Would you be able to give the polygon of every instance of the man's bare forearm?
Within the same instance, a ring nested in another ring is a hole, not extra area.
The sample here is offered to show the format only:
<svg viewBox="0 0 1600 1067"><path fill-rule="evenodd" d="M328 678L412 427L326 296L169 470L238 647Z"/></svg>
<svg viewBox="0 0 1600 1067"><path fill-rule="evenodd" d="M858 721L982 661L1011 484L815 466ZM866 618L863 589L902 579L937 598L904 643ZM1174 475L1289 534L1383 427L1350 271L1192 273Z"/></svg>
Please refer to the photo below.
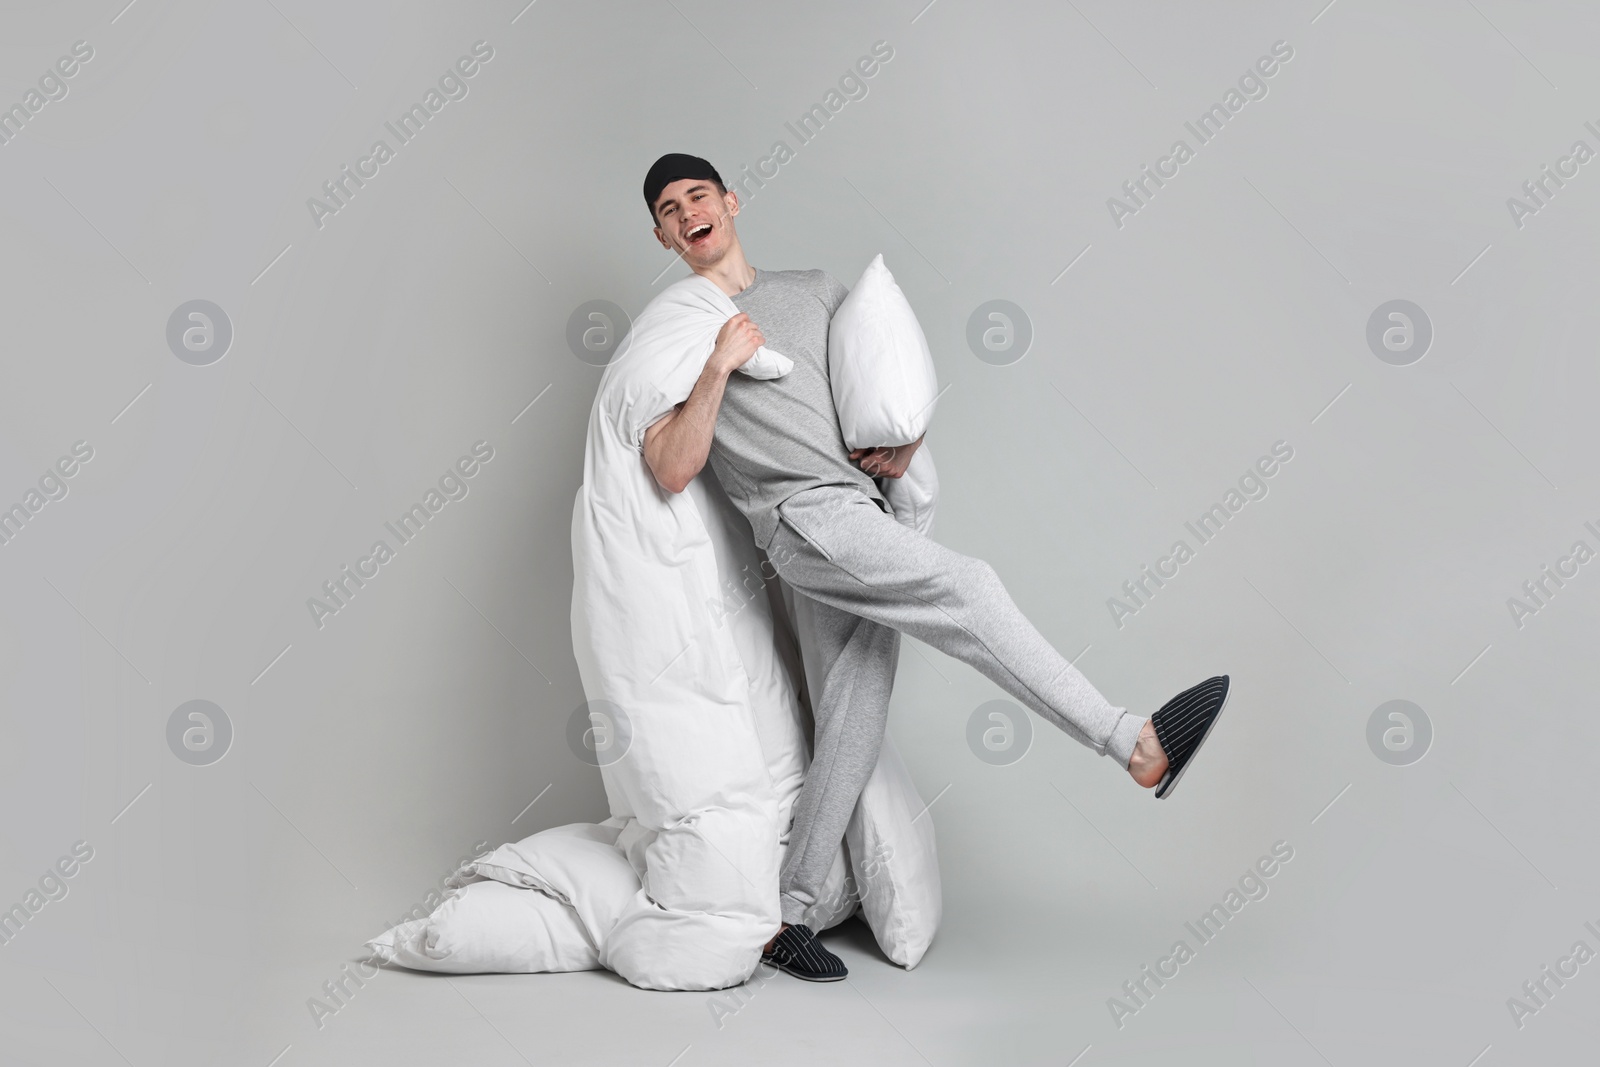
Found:
<svg viewBox="0 0 1600 1067"><path fill-rule="evenodd" d="M714 359L708 361L686 400L653 438L646 441L646 458L658 482L671 493L682 492L704 466L708 458L728 374Z"/></svg>
<svg viewBox="0 0 1600 1067"><path fill-rule="evenodd" d="M643 444L644 456L650 469L660 485L672 493L681 493L704 466L709 454L728 375L746 363L765 341L760 329L741 311L727 320L719 330L710 355L688 398L671 413L656 421L646 432Z"/></svg>

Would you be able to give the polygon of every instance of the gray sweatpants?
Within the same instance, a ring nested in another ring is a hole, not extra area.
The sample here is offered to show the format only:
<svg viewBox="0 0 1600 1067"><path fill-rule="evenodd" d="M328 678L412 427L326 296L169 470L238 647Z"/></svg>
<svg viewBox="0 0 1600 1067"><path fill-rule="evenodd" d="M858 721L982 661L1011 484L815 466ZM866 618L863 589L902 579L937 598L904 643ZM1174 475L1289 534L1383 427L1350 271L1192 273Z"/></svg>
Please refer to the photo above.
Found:
<svg viewBox="0 0 1600 1067"><path fill-rule="evenodd" d="M812 763L794 808L794 821L780 877L781 920L794 924L818 897L857 800L876 765L885 728L902 631L979 670L1010 695L1076 739L1126 768L1146 718L1113 706L1022 616L989 563L953 551L895 520L862 492L846 486L825 486L800 492L779 505L780 523L767 551L774 568L794 589L816 601L815 626L824 681L821 695L813 694L814 743Z"/></svg>

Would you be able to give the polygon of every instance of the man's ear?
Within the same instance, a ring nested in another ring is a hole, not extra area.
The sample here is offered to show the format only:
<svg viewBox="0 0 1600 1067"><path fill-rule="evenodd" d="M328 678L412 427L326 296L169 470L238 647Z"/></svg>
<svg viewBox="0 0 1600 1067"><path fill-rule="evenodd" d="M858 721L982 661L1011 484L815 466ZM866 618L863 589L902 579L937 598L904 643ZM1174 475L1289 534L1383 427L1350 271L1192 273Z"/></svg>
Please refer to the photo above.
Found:
<svg viewBox="0 0 1600 1067"><path fill-rule="evenodd" d="M725 205L728 209L730 217L735 216L739 213L740 207L737 193L730 189L725 194Z"/></svg>
<svg viewBox="0 0 1600 1067"><path fill-rule="evenodd" d="M670 250L671 246L662 228L658 224L652 231L654 235L663 248Z"/></svg>

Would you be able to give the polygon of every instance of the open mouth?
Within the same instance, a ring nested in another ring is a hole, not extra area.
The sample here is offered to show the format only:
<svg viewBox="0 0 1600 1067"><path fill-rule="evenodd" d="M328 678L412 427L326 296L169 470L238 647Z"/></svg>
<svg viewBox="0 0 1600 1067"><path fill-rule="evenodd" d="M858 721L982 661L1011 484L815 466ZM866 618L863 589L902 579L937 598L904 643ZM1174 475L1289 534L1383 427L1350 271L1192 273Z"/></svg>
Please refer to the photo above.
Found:
<svg viewBox="0 0 1600 1067"><path fill-rule="evenodd" d="M687 234L685 239L687 244L697 244L709 237L712 231L712 226L708 223L703 223L691 229Z"/></svg>

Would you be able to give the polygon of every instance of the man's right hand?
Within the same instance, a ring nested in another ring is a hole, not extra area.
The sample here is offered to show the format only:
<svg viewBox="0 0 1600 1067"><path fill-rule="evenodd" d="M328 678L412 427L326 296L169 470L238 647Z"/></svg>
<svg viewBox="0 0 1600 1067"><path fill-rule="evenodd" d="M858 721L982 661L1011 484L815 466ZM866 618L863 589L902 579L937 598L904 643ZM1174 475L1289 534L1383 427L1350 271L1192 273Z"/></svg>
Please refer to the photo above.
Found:
<svg viewBox="0 0 1600 1067"><path fill-rule="evenodd" d="M722 374L730 374L744 365L765 342L764 336L747 314L741 312L728 319L718 333L714 347L707 363Z"/></svg>

